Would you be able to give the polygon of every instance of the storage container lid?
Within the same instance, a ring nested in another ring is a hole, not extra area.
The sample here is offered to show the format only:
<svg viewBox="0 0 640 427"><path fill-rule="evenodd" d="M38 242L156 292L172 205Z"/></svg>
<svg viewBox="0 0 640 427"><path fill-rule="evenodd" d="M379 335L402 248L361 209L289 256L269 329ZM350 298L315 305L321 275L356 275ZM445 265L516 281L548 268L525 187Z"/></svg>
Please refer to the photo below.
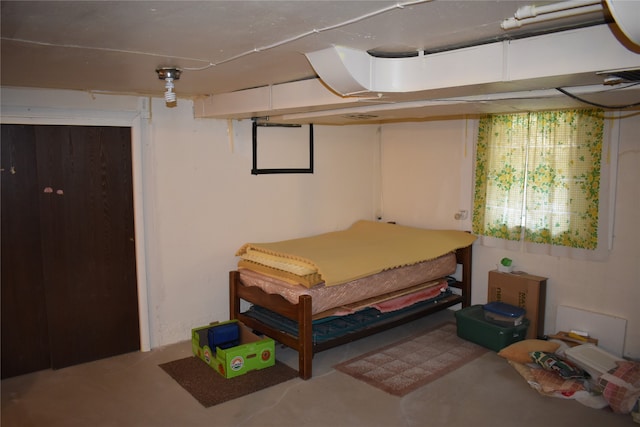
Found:
<svg viewBox="0 0 640 427"><path fill-rule="evenodd" d="M590 373L594 378L594 373L591 372L595 370L597 374L595 377L606 373L612 369L617 367L617 361L622 361L624 360L592 344L582 344L565 350L565 354L569 360L575 363Z"/></svg>
<svg viewBox="0 0 640 427"><path fill-rule="evenodd" d="M512 318L518 318L525 315L525 309L501 302L491 302L484 305L483 309L492 313Z"/></svg>

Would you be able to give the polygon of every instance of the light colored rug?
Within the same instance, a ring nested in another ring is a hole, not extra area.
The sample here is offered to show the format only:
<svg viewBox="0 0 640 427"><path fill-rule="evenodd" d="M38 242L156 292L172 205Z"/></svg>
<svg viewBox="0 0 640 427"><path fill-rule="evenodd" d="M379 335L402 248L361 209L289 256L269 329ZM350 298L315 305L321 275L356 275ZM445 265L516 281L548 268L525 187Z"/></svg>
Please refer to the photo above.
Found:
<svg viewBox="0 0 640 427"><path fill-rule="evenodd" d="M455 323L448 322L433 329L341 363L335 366L335 369L367 383L395 396L403 396L448 373L460 367L488 351L486 348L465 340L457 336Z"/></svg>

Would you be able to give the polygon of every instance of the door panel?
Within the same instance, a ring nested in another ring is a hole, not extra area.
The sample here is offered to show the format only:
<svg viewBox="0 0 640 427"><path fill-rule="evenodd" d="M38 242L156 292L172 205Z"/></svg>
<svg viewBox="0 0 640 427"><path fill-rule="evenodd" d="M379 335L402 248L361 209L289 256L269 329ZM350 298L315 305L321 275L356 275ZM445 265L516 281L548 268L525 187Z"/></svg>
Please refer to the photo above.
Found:
<svg viewBox="0 0 640 427"><path fill-rule="evenodd" d="M46 307L51 367L59 368L137 350L139 349L139 336L133 210L130 128L112 127L35 126L35 152L37 168L37 191L39 220L41 261Z"/></svg>
<svg viewBox="0 0 640 427"><path fill-rule="evenodd" d="M0 204L1 232L0 236L1 246L1 327L2 347L1 368L2 378L20 375L50 367L49 342L41 260L40 236L35 143L34 127L30 126L14 125L10 126L2 125L1 132L0 163L1 197Z"/></svg>
<svg viewBox="0 0 640 427"><path fill-rule="evenodd" d="M139 338L133 211L130 129L114 127L41 126L37 131L39 185L52 191L40 194L43 265L44 276L47 280L47 299L51 341L51 364L54 369L139 349Z"/></svg>

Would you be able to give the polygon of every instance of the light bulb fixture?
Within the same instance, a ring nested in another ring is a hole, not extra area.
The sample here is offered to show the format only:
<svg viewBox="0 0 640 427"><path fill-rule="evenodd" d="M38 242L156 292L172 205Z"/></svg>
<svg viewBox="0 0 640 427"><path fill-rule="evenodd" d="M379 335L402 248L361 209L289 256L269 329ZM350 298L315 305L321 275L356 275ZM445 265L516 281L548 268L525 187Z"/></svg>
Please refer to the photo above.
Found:
<svg viewBox="0 0 640 427"><path fill-rule="evenodd" d="M178 80L181 74L181 70L177 68L169 67L163 67L155 69L158 75L158 79L165 80L165 88L166 90L164 95L165 101L167 105L176 103L176 94L174 91L174 80Z"/></svg>

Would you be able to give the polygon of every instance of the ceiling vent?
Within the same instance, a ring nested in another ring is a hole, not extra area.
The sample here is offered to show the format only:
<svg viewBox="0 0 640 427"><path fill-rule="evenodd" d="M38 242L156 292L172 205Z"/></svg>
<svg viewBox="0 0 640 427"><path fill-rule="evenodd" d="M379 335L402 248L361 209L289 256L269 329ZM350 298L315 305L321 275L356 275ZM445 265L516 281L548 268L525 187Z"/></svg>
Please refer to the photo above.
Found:
<svg viewBox="0 0 640 427"><path fill-rule="evenodd" d="M622 79L629 82L640 82L640 69L636 69L632 70L627 70L619 71L608 73L610 75L621 78Z"/></svg>
<svg viewBox="0 0 640 427"><path fill-rule="evenodd" d="M640 82L640 67L635 69L628 69L605 71L599 72L596 74L604 76L604 84L609 85L613 85L623 83L631 83Z"/></svg>

